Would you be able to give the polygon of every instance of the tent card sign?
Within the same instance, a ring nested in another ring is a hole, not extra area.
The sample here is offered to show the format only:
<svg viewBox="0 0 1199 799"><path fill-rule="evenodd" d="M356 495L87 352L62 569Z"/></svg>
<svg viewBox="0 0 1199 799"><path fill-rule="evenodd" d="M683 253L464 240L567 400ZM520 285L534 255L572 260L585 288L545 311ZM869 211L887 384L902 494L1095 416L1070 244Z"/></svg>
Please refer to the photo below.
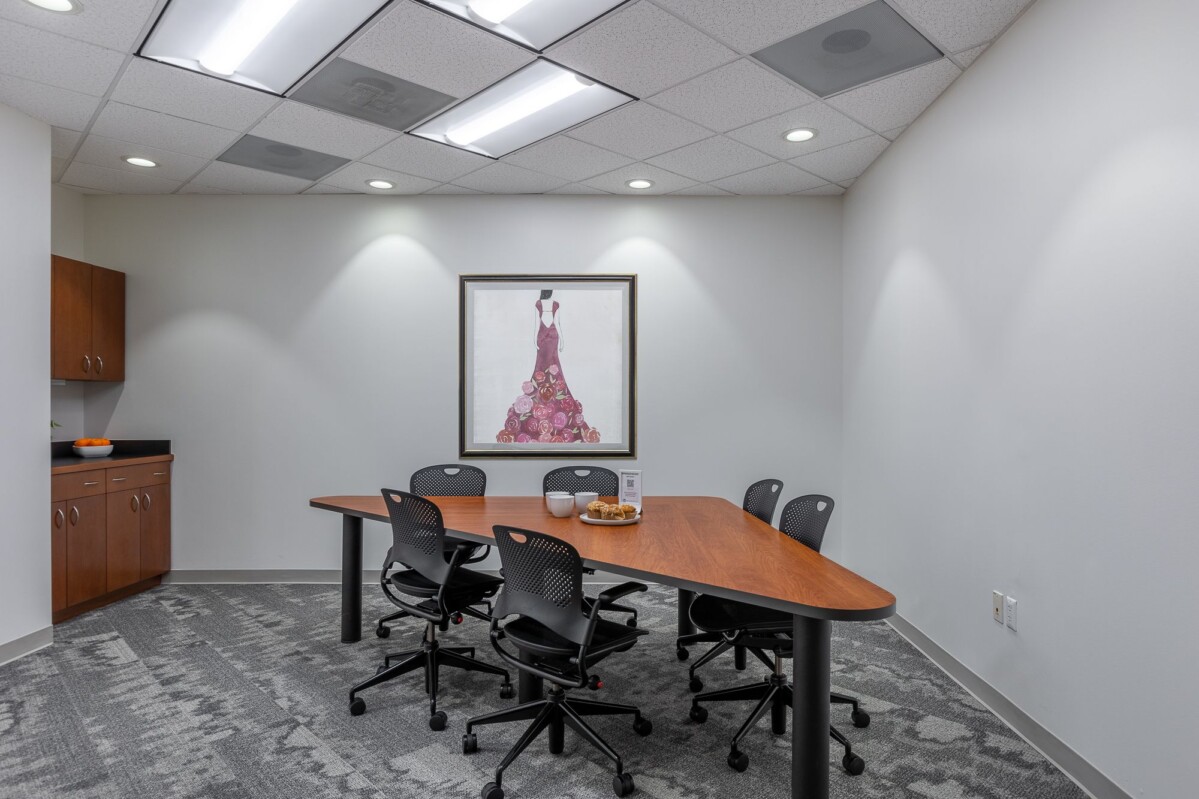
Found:
<svg viewBox="0 0 1199 799"><path fill-rule="evenodd" d="M642 470L623 469L619 471L619 503L634 505L640 513L642 506Z"/></svg>

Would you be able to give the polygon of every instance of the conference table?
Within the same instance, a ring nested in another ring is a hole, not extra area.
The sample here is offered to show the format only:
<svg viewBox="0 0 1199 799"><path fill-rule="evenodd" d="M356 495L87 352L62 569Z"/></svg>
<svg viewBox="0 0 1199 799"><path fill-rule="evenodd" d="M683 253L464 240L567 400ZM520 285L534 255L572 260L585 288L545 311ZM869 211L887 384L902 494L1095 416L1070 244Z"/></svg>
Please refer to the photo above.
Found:
<svg viewBox="0 0 1199 799"><path fill-rule="evenodd" d="M494 544L493 525L501 524L544 532L573 544L587 567L672 586L679 591L678 620L680 635L693 631L687 611L695 593L711 594L791 613L794 642L791 792L792 799L827 799L829 788L830 651L831 621L866 621L886 618L895 612L894 595L787 536L723 498L650 496L644 500L641 521L635 525L610 527L587 525L576 517L556 518L547 511L543 497L429 497L439 506L449 537L484 544ZM390 522L381 493L368 496L329 496L310 499L310 507L342 514L342 642L353 642L361 639L362 557L362 520ZM540 696L541 681L521 676L521 702Z"/></svg>

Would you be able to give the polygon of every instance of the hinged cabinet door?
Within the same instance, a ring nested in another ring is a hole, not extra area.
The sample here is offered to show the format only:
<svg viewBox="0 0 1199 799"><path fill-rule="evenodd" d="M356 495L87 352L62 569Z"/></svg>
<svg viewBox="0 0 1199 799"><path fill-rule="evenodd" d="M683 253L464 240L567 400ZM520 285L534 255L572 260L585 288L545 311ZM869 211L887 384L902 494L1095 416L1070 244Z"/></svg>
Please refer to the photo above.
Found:
<svg viewBox="0 0 1199 799"><path fill-rule="evenodd" d="M113 591L141 580L141 490L135 489L107 494L107 539L106 552L107 574L107 591Z"/></svg>
<svg viewBox="0 0 1199 799"><path fill-rule="evenodd" d="M57 502L51 504L51 547L52 579L52 611L56 612L67 607L67 502Z"/></svg>
<svg viewBox="0 0 1199 799"><path fill-rule="evenodd" d="M92 317L92 281L93 267L89 264L58 256L52 256L51 304L52 352L51 377L55 379L90 380L94 378L91 344L93 322Z"/></svg>
<svg viewBox="0 0 1199 799"><path fill-rule="evenodd" d="M157 485L142 488L141 547L141 580L164 574L170 570L171 553L170 520L170 485Z"/></svg>
<svg viewBox="0 0 1199 799"><path fill-rule="evenodd" d="M106 514L106 497L102 495L65 501L67 530L67 605L74 605L102 595L107 591Z"/></svg>
<svg viewBox="0 0 1199 799"><path fill-rule="evenodd" d="M125 273L98 267L92 267L91 353L93 361L91 379L103 381L123 381L125 377Z"/></svg>

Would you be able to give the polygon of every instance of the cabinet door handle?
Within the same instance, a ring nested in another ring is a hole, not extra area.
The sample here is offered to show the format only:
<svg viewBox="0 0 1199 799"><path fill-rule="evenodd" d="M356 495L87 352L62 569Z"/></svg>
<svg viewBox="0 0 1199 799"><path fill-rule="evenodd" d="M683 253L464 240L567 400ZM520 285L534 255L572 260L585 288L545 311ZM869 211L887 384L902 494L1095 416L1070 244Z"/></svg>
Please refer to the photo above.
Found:
<svg viewBox="0 0 1199 799"><path fill-rule="evenodd" d="M54 522L56 528L62 528L65 521L65 515L63 510L59 509L55 511Z"/></svg>
<svg viewBox="0 0 1199 799"><path fill-rule="evenodd" d="M131 501L130 503L132 511L137 512L139 509L139 499L136 494L131 497Z"/></svg>
<svg viewBox="0 0 1199 799"><path fill-rule="evenodd" d="M99 481L85 481L83 484L84 487L99 485Z"/></svg>
<svg viewBox="0 0 1199 799"><path fill-rule="evenodd" d="M99 355L97 355L95 361L96 359L96 374L98 375L102 373L104 366L103 358Z"/></svg>
<svg viewBox="0 0 1199 799"><path fill-rule="evenodd" d="M151 499L148 494L144 494L142 500L142 507L147 510L149 510L151 506Z"/></svg>
<svg viewBox="0 0 1199 799"><path fill-rule="evenodd" d="M76 506L72 506L71 510L70 521L71 525L77 525L79 521L80 515L78 508Z"/></svg>
<svg viewBox="0 0 1199 799"><path fill-rule="evenodd" d="M82 368L85 373L89 372L91 367L91 358L84 354L82 364Z"/></svg>
<svg viewBox="0 0 1199 799"><path fill-rule="evenodd" d="M155 472L154 471L153 476L166 476L168 472Z"/></svg>
<svg viewBox="0 0 1199 799"><path fill-rule="evenodd" d="M119 477L117 478L111 478L112 482L120 482L125 481L129 478L123 477Z"/></svg>

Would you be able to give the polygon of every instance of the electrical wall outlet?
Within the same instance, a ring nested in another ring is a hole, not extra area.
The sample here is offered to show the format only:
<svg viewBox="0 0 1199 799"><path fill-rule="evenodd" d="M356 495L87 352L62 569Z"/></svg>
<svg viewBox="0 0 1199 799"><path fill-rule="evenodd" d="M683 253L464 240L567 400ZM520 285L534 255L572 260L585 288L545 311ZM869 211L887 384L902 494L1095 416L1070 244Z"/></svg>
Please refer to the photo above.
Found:
<svg viewBox="0 0 1199 799"><path fill-rule="evenodd" d="M1000 625L1004 624L1004 595L998 591L993 591L993 620Z"/></svg>
<svg viewBox="0 0 1199 799"><path fill-rule="evenodd" d="M1014 631L1017 629L1017 600L1010 596L1004 598L1004 622L1007 627Z"/></svg>

